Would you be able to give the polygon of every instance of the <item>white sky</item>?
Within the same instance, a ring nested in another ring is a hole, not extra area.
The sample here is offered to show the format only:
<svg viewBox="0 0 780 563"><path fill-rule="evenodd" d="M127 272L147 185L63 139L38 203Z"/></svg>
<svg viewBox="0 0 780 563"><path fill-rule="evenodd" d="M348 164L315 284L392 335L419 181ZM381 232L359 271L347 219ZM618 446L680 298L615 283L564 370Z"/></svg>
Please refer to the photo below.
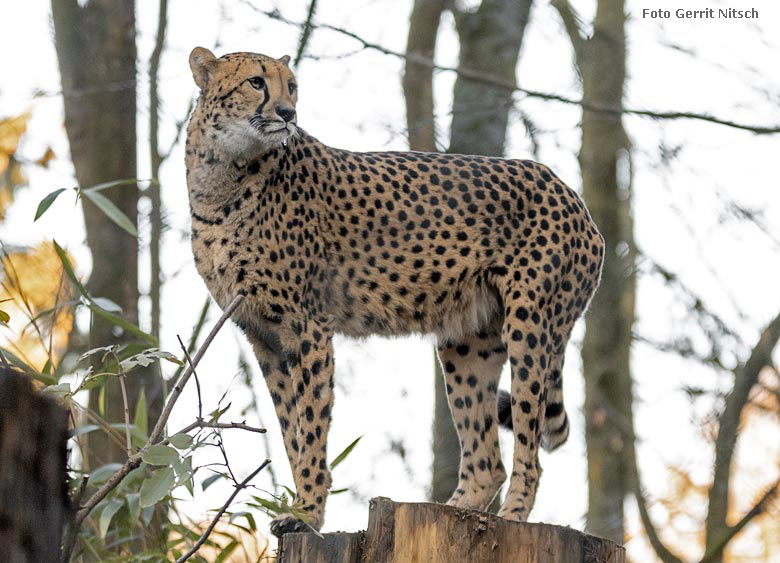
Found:
<svg viewBox="0 0 780 563"><path fill-rule="evenodd" d="M780 307L780 254L779 135L762 137L714 125L688 121L660 122L629 116L624 120L634 145L636 239L641 249L699 293L707 307L721 315L750 345ZM705 112L752 124L780 124L780 3L770 0L746 2L630 1L627 107ZM337 340L337 397L329 447L333 456L360 434L365 438L334 474L334 488L350 487L355 494L334 495L328 502L325 530L355 530L367 524L366 498L379 495L405 501L425 500L430 479L432 400L432 341L406 337L402 339ZM48 1L18 3L14 15L5 19L0 36L0 117L32 109L33 116L21 153L35 159L50 145L59 157L48 170L28 169L30 189L20 190L0 229L0 240L14 246L55 239L75 256L79 272L86 280L90 267L81 211L65 193L38 223L30 223L39 200L53 189L75 185L63 125L58 68L52 43ZM354 52L360 46L330 31L316 30L307 51L325 57L299 65L299 124L325 143L354 150L406 149L400 60L371 51ZM712 454L697 423L711 410L711 402L690 403L681 389L685 385L727 390L729 380L697 365L637 344L633 350L637 400L636 431L641 440L640 466L650 499L668 491L668 464L686 469L700 485L708 482ZM195 89L186 62L195 44L213 48L217 54L251 49L275 56L296 52L298 30L266 18L239 1L171 1L167 45L161 66L162 146L167 147ZM165 237L162 347L177 352L176 335L188 336L207 293L193 266L188 243L189 218L181 142L163 167L161 175L169 231ZM544 475L532 519L583 528L587 496L579 352L581 325L567 354L565 394L573 431L568 443L553 455L543 455ZM518 75L522 87L578 97L569 44L552 7L538 0L525 38ZM316 20L353 30L367 39L402 52L412 3L389 0L320 0ZM531 117L539 131L539 157L572 186L580 187L576 157L579 141L577 108L517 96L517 107ZM687 317L685 306L655 278L645 276L639 286L637 332L658 341L691 334L698 346L705 342ZM293 485L271 403L259 373L254 386L272 448L268 454L258 436L225 432L227 450L236 473L244 476L268 455L282 484ZM238 331L232 327L222 332L199 368L208 410L227 389L235 421L249 391L234 381L238 348L249 349ZM740 462L748 476L744 504L777 475L775 460L780 434L776 424L761 426L740 448ZM139 178L148 178L146 71L155 33L157 1L139 0ZM642 20L641 8L716 7L758 8L759 20L706 21ZM444 72L436 75L437 116L446 139L454 75ZM449 16L444 17L436 58L443 65L457 64L457 40ZM513 116L506 156L531 158L531 145L517 114ZM726 214L730 200L757 212L774 239ZM216 485L186 505L193 514L222 504L229 490ZM267 1L254 2L263 9L278 7L287 18L302 21L308 1ZM186 425L196 412L192 385L173 413L171 429ZM681 148L677 159L665 168L658 163L660 146ZM586 22L591 18L595 1L573 0ZM640 541L628 542L629 553L644 561L648 556ZM406 463L390 451L391 439L404 442ZM666 513L657 505L651 513L663 524ZM271 488L267 473L255 480L260 487ZM148 225L141 224L141 243L148 241ZM203 463L217 459L209 453L196 459ZM147 255L140 275L148 277ZM33 100L36 89L50 93Z"/></svg>

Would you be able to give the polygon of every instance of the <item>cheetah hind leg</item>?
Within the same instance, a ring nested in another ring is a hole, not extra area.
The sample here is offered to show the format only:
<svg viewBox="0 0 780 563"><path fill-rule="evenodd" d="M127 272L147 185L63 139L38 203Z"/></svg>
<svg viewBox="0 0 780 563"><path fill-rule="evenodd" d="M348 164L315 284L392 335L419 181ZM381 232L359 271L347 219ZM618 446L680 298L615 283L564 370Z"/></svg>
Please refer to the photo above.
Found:
<svg viewBox="0 0 780 563"><path fill-rule="evenodd" d="M499 334L492 335L482 334L462 339L456 343L441 343L438 347L438 353L443 369L450 408L459 438L461 451L458 485L446 504L453 506L481 510L486 509L506 479L506 473L501 460L497 430L497 387L502 367L506 359L506 351Z"/></svg>
<svg viewBox="0 0 780 563"><path fill-rule="evenodd" d="M563 402L563 395L561 369L554 367L563 364L563 355L553 361L553 370L547 385L548 394L542 426L541 447L550 453L565 443L569 435L569 420ZM498 396L498 412L497 417L500 428L512 431L511 395L508 391L500 390Z"/></svg>

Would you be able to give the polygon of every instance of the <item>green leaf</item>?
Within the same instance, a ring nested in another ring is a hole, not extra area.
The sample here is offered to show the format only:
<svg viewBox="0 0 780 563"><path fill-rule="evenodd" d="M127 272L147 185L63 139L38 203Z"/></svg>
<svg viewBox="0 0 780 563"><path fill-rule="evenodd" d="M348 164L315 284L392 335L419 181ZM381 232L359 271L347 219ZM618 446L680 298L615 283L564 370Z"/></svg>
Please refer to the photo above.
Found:
<svg viewBox="0 0 780 563"><path fill-rule="evenodd" d="M122 328L131 333L145 340L153 345L157 345L157 339L153 336L145 332L132 323L117 315L109 312L94 304L89 296L87 294L89 309L98 316L111 323Z"/></svg>
<svg viewBox="0 0 780 563"><path fill-rule="evenodd" d="M119 463L109 463L98 468L91 473L89 477L89 485L97 485L102 483L108 479L112 475L123 465Z"/></svg>
<svg viewBox="0 0 780 563"><path fill-rule="evenodd" d="M121 313L122 311L121 307L110 299L102 297L93 297L92 302L99 307L106 311L116 313Z"/></svg>
<svg viewBox="0 0 780 563"><path fill-rule="evenodd" d="M99 518L99 537L104 538L112 520L118 510L123 506L124 502L123 500L115 498L108 501Z"/></svg>
<svg viewBox="0 0 780 563"><path fill-rule="evenodd" d="M40 201L34 218L34 222L38 220L49 208L61 193L67 190L67 188L61 188L50 193L46 196Z"/></svg>
<svg viewBox="0 0 780 563"><path fill-rule="evenodd" d="M107 380L109 376L108 374L98 374L96 375L92 375L87 377L79 388L79 390L90 390L97 387L104 385Z"/></svg>
<svg viewBox="0 0 780 563"><path fill-rule="evenodd" d="M148 435L147 414L147 408L145 394L145 388L142 386L138 401L134 417L134 424L144 435Z"/></svg>
<svg viewBox="0 0 780 563"><path fill-rule="evenodd" d="M175 481L175 477L173 469L169 467L166 467L153 471L152 476L144 481L141 487L140 494L140 506L143 508L152 507L167 496L173 488Z"/></svg>
<svg viewBox="0 0 780 563"><path fill-rule="evenodd" d="M342 451L330 464L330 468L333 469L337 466L351 453L354 448L362 438L362 434L361 436L357 438Z"/></svg>
<svg viewBox="0 0 780 563"><path fill-rule="evenodd" d="M70 436L72 438L74 438L84 434L86 434L99 429L100 427L95 424L88 424L76 428L71 431Z"/></svg>
<svg viewBox="0 0 780 563"><path fill-rule="evenodd" d="M5 311L1 309L0 310L0 320L3 324L7 324L10 320L10 315Z"/></svg>
<svg viewBox="0 0 780 563"><path fill-rule="evenodd" d="M55 241L53 241L56 252L62 264L66 274L74 284L82 295L90 300L90 297L86 289L76 275L65 250Z"/></svg>
<svg viewBox="0 0 780 563"><path fill-rule="evenodd" d="M138 518L140 513L140 493L129 493L125 495L125 497L127 503L129 515L129 521L131 525L134 525Z"/></svg>
<svg viewBox="0 0 780 563"><path fill-rule="evenodd" d="M103 353L103 359L100 361L104 361L105 357L110 353L116 353L119 349L119 345L110 345L108 346L98 347L90 349L85 352L79 357L79 362L83 361L93 355L99 354Z"/></svg>
<svg viewBox="0 0 780 563"><path fill-rule="evenodd" d="M215 473L203 480L201 484L203 492L209 487L217 480L221 478L225 478L224 474Z"/></svg>
<svg viewBox="0 0 780 563"><path fill-rule="evenodd" d="M185 433L178 433L168 438L169 443L178 449L187 449L191 447L193 443L193 438Z"/></svg>
<svg viewBox="0 0 780 563"><path fill-rule="evenodd" d="M111 200L98 191L94 189L82 190L81 194L93 203L117 225L124 230L136 238L138 234L134 224Z"/></svg>
<svg viewBox="0 0 780 563"><path fill-rule="evenodd" d="M330 490L329 493L330 495L334 495L343 493L349 491L349 488L341 488L343 489L338 489Z"/></svg>
<svg viewBox="0 0 780 563"><path fill-rule="evenodd" d="M139 366L143 367L147 367L159 359L163 359L176 364L182 365L181 361L169 352L163 351L156 348L149 348L131 356L123 360L120 364L124 371L129 371L134 368Z"/></svg>
<svg viewBox="0 0 780 563"><path fill-rule="evenodd" d="M187 458L180 459L173 465L175 473L177 476L176 486L182 485L185 481L189 480L193 473L192 464L192 457L185 457Z"/></svg>
<svg viewBox="0 0 780 563"><path fill-rule="evenodd" d="M66 397L71 393L71 389L69 383L63 383L59 384L55 384L44 387L41 393L45 395L60 399L64 399Z"/></svg>
<svg viewBox="0 0 780 563"><path fill-rule="evenodd" d="M215 559L215 563L223 563L228 556L232 553L239 544L237 540L233 539L227 546L225 546L222 550L219 556Z"/></svg>
<svg viewBox="0 0 780 563"><path fill-rule="evenodd" d="M142 458L144 462L153 465L159 465L163 466L172 465L179 461L179 455L175 448L161 444L157 444L150 447L143 453Z"/></svg>
<svg viewBox="0 0 780 563"><path fill-rule="evenodd" d="M125 185L131 185L146 182L157 182L154 180L146 180L134 178L127 178L125 179L119 179L101 183L85 188L76 188L81 194L85 194L89 192L97 192L108 188Z"/></svg>
<svg viewBox="0 0 780 563"><path fill-rule="evenodd" d="M253 496L253 498L259 506L263 508L269 512L273 514L279 514L287 512L287 509L278 503L265 499L258 497Z"/></svg>
<svg viewBox="0 0 780 563"><path fill-rule="evenodd" d="M130 424L128 428L124 423L112 423L108 426L117 430L124 435L127 429L129 429L134 444L140 447L144 445L148 438L135 424Z"/></svg>

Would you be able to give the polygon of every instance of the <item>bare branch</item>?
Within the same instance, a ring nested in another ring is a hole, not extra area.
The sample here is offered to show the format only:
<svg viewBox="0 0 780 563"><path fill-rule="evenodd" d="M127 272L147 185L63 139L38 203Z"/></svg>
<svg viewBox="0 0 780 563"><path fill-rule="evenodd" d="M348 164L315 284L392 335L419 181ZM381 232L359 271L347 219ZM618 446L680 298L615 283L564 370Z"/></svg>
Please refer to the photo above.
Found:
<svg viewBox="0 0 780 563"><path fill-rule="evenodd" d="M580 100L557 94L527 89L479 70L462 67L454 67L435 64L433 58L399 52L368 40L349 30L328 24L312 24L313 28L325 29L350 38L358 42L364 49L368 49L426 66L437 71L454 72L472 80L522 93L528 97L578 106L591 111L616 115L627 114L662 120L671 120L686 119L707 122L759 134L780 134L780 125L763 126L746 124L724 119L705 113L678 111L658 111L605 106L584 102ZM247 0L242 0L244 4L268 18L301 28L304 24L286 18L277 10L262 10Z"/></svg>
<svg viewBox="0 0 780 563"><path fill-rule="evenodd" d="M719 417L719 428L715 446L715 456L713 480L709 493L706 533L706 547L708 552L712 551L728 529L726 522L728 513L729 493L729 484L732 458L737 440L742 411L747 403L750 391L757 382L762 368L772 365L772 353L780 337L780 313L765 328L746 362L736 370L734 387L726 399L723 411Z"/></svg>
<svg viewBox="0 0 780 563"><path fill-rule="evenodd" d="M570 5L568 0L551 0L551 4L558 12L571 42L575 57L575 61L578 68L581 68L585 60L585 52L587 44L587 40L583 35L581 31L581 20L578 14Z"/></svg>
<svg viewBox="0 0 780 563"><path fill-rule="evenodd" d="M72 550L77 532L83 522L96 505L108 495L132 470L140 466L143 456L150 447L161 441L165 426L172 410L190 376L221 328L244 299L244 295L238 295L229 304L195 355L189 367L185 370L172 391L158 420L146 443L138 452L128 458L125 462L87 501L82 508L78 510L75 522L68 533L68 538L64 544ZM67 561L70 555L70 549L63 552L63 560Z"/></svg>
<svg viewBox="0 0 780 563"><path fill-rule="evenodd" d="M194 367L192 364L192 360L187 349L184 344L180 336L178 334L177 337L178 341L183 352L188 365L192 367L193 375L195 379L198 401L198 419L199 421L203 419L202 412L202 400L201 389L199 379Z"/></svg>
<svg viewBox="0 0 780 563"><path fill-rule="evenodd" d="M762 496L751 509L742 518L738 523L727 530L723 537L713 543L713 547L709 549L699 563L710 563L720 556L725 547L750 521L764 512L767 504L776 496L780 487L780 479L778 479Z"/></svg>
<svg viewBox="0 0 780 563"><path fill-rule="evenodd" d="M213 422L201 420L197 420L178 432L179 434L186 433L196 428L235 429L239 429L263 434L268 431L264 428L250 426L243 422L233 422L225 423Z"/></svg>
<svg viewBox="0 0 780 563"><path fill-rule="evenodd" d="M298 47L294 61L294 66L297 68L303 56L311 35L312 27L312 22L316 9L317 0L310 0L306 21L304 22Z"/></svg>
<svg viewBox="0 0 780 563"><path fill-rule="evenodd" d="M217 523L241 490L247 487L248 483L272 461L267 458L261 465L240 483L236 485L233 492L215 516L208 527L199 538L196 542L189 550L176 560L176 563L182 563L188 559L198 551L200 547L204 544L213 530Z"/></svg>
<svg viewBox="0 0 780 563"><path fill-rule="evenodd" d="M628 436L628 450L626 454L634 496L637 504L642 523L649 541L656 554L663 563L682 563L682 560L672 553L662 541L650 517L645 496L642 489L641 480L637 464L635 441L632 429L630 436Z"/></svg>

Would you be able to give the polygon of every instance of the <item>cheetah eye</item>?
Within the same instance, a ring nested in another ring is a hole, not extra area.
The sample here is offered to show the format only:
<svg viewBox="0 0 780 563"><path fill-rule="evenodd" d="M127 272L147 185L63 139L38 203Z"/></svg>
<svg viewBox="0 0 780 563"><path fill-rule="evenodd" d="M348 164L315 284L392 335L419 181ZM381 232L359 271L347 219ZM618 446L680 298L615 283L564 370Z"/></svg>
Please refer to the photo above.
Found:
<svg viewBox="0 0 780 563"><path fill-rule="evenodd" d="M288 88L290 95L293 95L297 88L297 85L293 82L289 82L288 84Z"/></svg>
<svg viewBox="0 0 780 563"><path fill-rule="evenodd" d="M249 77L248 81L253 88L259 90L263 89L265 82L263 78L259 76L254 76L250 78Z"/></svg>

